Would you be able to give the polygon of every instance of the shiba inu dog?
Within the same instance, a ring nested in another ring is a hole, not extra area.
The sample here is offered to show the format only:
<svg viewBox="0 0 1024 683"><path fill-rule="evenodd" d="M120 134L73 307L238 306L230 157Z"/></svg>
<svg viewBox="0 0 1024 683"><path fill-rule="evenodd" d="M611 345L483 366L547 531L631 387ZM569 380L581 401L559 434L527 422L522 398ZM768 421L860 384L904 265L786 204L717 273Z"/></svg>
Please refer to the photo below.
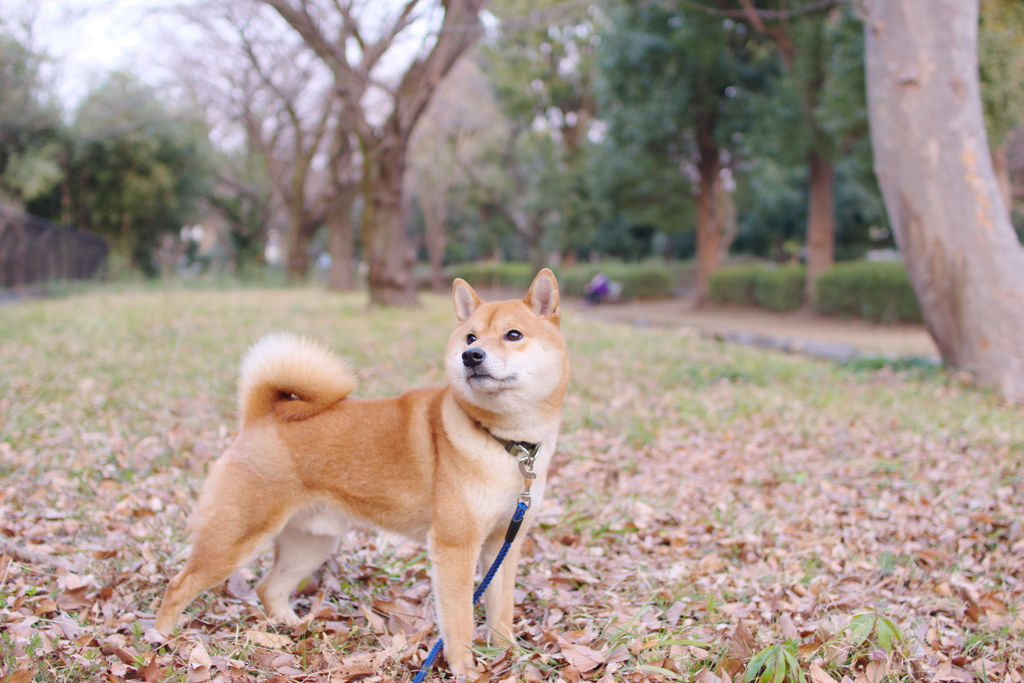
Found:
<svg viewBox="0 0 1024 683"><path fill-rule="evenodd" d="M453 299L458 323L448 342L445 360L448 384L440 388L417 389L392 399L349 399L357 382L347 366L317 343L287 334L270 334L251 347L242 362L239 381L240 435L212 467L190 522L194 543L185 567L170 581L156 620L156 630L170 636L182 611L199 593L225 580L272 538L275 543L275 560L256 590L269 617L292 625L300 621L288 603L290 593L334 551L339 537L350 523L366 523L426 542L431 563L435 605L448 663L456 675L474 664L470 646L474 630L472 596L477 562L486 570L502 545L507 525L525 483L517 461L505 451L501 439L539 445L531 494L533 503L524 520L523 531L529 527L544 495L548 466L555 448L570 369L560 325L559 291L553 273L546 268L537 275L524 299L484 303L464 280L454 280ZM491 637L512 641L513 593L521 534L484 596Z"/></svg>

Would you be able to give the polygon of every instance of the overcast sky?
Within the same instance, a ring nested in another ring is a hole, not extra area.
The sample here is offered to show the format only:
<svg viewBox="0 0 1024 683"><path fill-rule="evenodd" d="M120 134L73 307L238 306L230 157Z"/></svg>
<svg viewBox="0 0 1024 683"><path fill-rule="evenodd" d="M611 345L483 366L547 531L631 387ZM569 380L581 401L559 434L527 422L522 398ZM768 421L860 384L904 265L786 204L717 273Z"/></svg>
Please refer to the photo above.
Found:
<svg viewBox="0 0 1024 683"><path fill-rule="evenodd" d="M165 67L171 36L183 37L191 28L171 12L163 11L183 0L53 0L41 3L37 0L0 0L0 16L6 19L35 13L33 45L45 50L55 61L53 77L59 94L67 109L72 111L91 88L113 69L126 69L148 82L158 85L166 76ZM382 73L398 69L403 70L411 54L421 46L423 33L411 27L388 54L382 65ZM397 4L392 0L368 0L365 8L372 9Z"/></svg>
<svg viewBox="0 0 1024 683"><path fill-rule="evenodd" d="M156 11L168 5L167 0L59 0L40 3L36 0L2 0L4 19L33 12L25 8L34 7L33 43L36 48L41 48L55 60L53 77L61 99L69 109L75 107L93 84L99 81L112 70L126 68L145 79L159 70L162 38L167 32L168 17Z"/></svg>

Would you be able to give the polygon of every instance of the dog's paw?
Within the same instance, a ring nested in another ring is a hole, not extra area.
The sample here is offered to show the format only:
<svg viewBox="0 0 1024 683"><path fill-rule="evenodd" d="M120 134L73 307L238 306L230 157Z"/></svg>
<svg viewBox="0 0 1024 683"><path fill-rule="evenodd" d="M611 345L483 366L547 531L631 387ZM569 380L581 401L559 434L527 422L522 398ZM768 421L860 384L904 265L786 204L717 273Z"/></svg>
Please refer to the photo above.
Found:
<svg viewBox="0 0 1024 683"><path fill-rule="evenodd" d="M484 673L482 669L479 669L474 666L467 667L463 674L454 674L456 679L457 683L471 683L484 677Z"/></svg>
<svg viewBox="0 0 1024 683"><path fill-rule="evenodd" d="M452 648L445 646L445 658L452 674L460 677L469 676L469 680L476 680L480 674L475 668L476 663L469 649L465 647L461 648Z"/></svg>
<svg viewBox="0 0 1024 683"><path fill-rule="evenodd" d="M306 621L293 613L286 615L277 620L282 624L291 628L300 627Z"/></svg>
<svg viewBox="0 0 1024 683"><path fill-rule="evenodd" d="M292 628L300 626L305 621L296 615L290 607L286 610L282 609L276 609L267 614L267 620L273 623L286 626Z"/></svg>

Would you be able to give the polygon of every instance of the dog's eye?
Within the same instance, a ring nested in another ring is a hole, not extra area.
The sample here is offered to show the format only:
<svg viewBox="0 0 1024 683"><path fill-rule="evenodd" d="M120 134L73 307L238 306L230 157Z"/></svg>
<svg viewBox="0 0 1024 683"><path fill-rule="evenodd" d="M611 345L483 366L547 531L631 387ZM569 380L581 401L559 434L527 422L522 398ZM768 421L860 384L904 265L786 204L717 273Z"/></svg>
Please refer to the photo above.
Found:
<svg viewBox="0 0 1024 683"><path fill-rule="evenodd" d="M523 336L522 333L517 330L509 330L505 335L505 339L509 341L517 341L521 340Z"/></svg>
<svg viewBox="0 0 1024 683"><path fill-rule="evenodd" d="M468 336L467 334L466 341L467 345L469 345L476 341L477 337L473 334L469 334Z"/></svg>

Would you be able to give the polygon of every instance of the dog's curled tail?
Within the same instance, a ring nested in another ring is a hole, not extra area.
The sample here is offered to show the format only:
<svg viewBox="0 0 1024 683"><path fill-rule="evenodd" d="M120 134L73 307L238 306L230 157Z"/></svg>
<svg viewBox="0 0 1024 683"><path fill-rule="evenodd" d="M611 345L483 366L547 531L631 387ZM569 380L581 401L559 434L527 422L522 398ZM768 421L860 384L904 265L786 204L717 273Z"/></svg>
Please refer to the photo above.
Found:
<svg viewBox="0 0 1024 683"><path fill-rule="evenodd" d="M313 340L285 332L267 334L250 347L241 363L239 382L239 407L243 424L272 413L287 421L302 420L314 415L344 398L356 388L356 379L347 365L323 345Z"/></svg>

